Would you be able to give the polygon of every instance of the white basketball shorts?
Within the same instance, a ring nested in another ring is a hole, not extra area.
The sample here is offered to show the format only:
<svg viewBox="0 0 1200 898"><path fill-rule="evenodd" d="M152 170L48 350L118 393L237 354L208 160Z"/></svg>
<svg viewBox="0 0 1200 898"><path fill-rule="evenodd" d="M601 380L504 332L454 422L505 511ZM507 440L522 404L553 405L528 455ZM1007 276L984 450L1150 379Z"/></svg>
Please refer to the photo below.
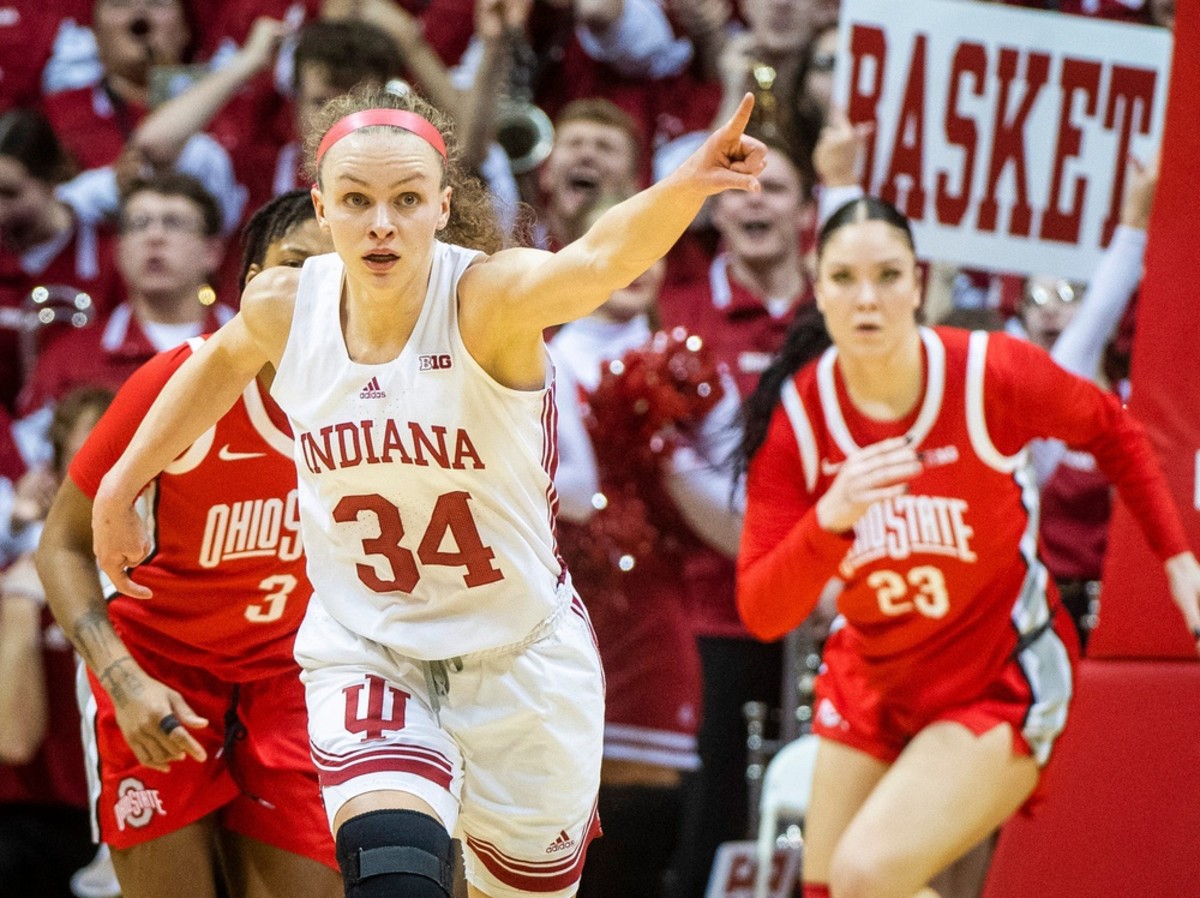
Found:
<svg viewBox="0 0 1200 898"><path fill-rule="evenodd" d="M489 895L569 896L576 890L589 840L599 834L597 803L604 717L603 673L590 623L580 599L572 594L523 646L470 654L445 667L447 688L430 696L429 666L351 632L331 618L314 595L296 640L295 651L305 685L312 751L330 824L343 804L354 796L377 790L397 790L417 796L432 806L449 831L463 842L467 880Z"/></svg>

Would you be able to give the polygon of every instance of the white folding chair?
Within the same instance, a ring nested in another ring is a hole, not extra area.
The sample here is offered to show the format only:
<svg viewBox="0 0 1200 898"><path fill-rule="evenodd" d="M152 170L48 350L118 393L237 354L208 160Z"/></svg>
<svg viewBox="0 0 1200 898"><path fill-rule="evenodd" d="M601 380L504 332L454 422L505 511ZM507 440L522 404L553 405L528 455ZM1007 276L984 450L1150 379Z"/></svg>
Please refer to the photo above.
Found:
<svg viewBox="0 0 1200 898"><path fill-rule="evenodd" d="M757 842L757 865L754 898L768 898L771 868L778 836L779 820L785 817L803 818L811 797L813 773L818 743L816 735L806 734L782 746L768 764L764 773L760 803Z"/></svg>
<svg viewBox="0 0 1200 898"><path fill-rule="evenodd" d="M106 844L101 843L93 860L87 865L74 873L70 880L71 892L78 898L120 898L121 890L112 863L109 848Z"/></svg>

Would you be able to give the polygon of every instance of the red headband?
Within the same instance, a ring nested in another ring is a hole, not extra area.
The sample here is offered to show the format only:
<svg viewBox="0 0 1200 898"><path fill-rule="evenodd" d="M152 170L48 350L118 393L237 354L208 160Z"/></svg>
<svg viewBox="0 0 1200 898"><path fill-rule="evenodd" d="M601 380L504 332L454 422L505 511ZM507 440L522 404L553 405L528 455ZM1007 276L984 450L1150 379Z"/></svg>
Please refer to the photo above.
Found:
<svg viewBox="0 0 1200 898"><path fill-rule="evenodd" d="M347 135L360 129L372 126L388 126L397 127L421 137L435 149L445 161L447 154L445 144L441 134L428 120L414 112L387 108L375 108L352 113L338 120L328 131L320 142L316 156L318 166L325 154L332 146Z"/></svg>

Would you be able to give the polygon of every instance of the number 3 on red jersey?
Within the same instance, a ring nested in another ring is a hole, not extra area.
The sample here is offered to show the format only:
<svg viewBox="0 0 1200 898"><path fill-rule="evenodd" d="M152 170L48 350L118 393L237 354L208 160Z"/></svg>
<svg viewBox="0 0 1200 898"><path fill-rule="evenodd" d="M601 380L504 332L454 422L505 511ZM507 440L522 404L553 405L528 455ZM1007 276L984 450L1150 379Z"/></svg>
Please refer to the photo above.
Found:
<svg viewBox="0 0 1200 898"><path fill-rule="evenodd" d="M429 523L415 554L400 543L406 532L399 510L394 504L378 494L344 496L333 509L334 520L340 523L357 522L363 514L371 514L378 524L379 536L362 539L364 554L383 556L391 571L391 579L381 578L372 564L356 564L357 574L362 583L375 592L413 592L420 578L417 559L423 564L465 568L464 582L469 588L503 580L503 572L493 566L494 551L483 544L469 507L470 494L463 490L439 495ZM441 546L448 531L457 547L457 551L443 551Z"/></svg>

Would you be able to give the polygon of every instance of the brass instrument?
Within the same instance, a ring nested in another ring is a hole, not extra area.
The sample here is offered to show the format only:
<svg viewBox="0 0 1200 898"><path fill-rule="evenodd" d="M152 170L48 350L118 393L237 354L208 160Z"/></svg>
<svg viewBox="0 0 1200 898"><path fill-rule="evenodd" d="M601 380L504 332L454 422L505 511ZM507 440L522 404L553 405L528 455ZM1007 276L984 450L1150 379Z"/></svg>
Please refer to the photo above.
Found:
<svg viewBox="0 0 1200 898"><path fill-rule="evenodd" d="M753 116L761 136L769 139L780 137L780 112L775 91L775 86L778 76L777 70L770 64L757 60L751 60L749 73L753 84L755 103Z"/></svg>
<svg viewBox="0 0 1200 898"><path fill-rule="evenodd" d="M534 170L547 158L553 146L554 127L547 114L533 103L533 81L538 58L521 29L513 28L508 31L508 42L513 52L506 95L500 100L495 123L495 139L507 155L512 173L519 176Z"/></svg>

